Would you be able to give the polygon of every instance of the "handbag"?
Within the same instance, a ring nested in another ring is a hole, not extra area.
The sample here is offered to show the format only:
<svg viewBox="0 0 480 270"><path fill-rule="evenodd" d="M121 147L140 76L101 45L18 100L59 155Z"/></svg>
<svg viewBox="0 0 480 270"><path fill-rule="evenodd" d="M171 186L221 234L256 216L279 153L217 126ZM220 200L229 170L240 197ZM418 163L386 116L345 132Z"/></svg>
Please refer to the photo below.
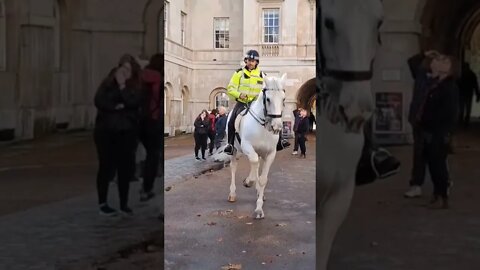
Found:
<svg viewBox="0 0 480 270"><path fill-rule="evenodd" d="M357 186L368 184L373 182L377 179L384 179L396 174L400 171L401 162L390 153L387 149L379 147L374 147L365 145L359 162L357 166L356 177L355 181Z"/></svg>

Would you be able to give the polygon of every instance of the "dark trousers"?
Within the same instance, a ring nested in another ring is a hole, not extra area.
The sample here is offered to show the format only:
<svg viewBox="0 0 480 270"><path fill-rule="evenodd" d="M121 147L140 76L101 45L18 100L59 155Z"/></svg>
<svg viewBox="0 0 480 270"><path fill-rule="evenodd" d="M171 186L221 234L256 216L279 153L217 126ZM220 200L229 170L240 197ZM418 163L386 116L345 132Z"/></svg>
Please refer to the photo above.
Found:
<svg viewBox="0 0 480 270"><path fill-rule="evenodd" d="M466 126L468 126L470 119L472 106L473 92L469 94L463 94L459 96L459 100L460 104L459 109L459 123L463 124Z"/></svg>
<svg viewBox="0 0 480 270"><path fill-rule="evenodd" d="M237 102L231 113L230 119L227 125L228 125L228 143L232 145L234 144L235 134L235 120L238 114L242 111L247 107L246 104L239 102Z"/></svg>
<svg viewBox="0 0 480 270"><path fill-rule="evenodd" d="M97 177L97 184L98 200L99 204L103 204L107 202L107 199L109 184L117 174L120 203L120 207L126 207L128 203L129 184L135 173L135 152L137 145L137 134L135 130L117 132L106 130L100 130L96 129L94 132L94 139L97 151L99 166Z"/></svg>
<svg viewBox="0 0 480 270"><path fill-rule="evenodd" d="M416 185L417 186L422 186L424 182L427 163L424 152L425 144L424 132L421 128L417 127L413 127L413 137L414 141L413 150L413 164L411 174L410 186Z"/></svg>
<svg viewBox="0 0 480 270"><path fill-rule="evenodd" d="M215 136L215 148L217 149L221 146L221 142L224 138L225 136L225 132L221 132L223 133L217 133Z"/></svg>
<svg viewBox="0 0 480 270"><path fill-rule="evenodd" d="M205 158L205 153L207 146L207 142L208 136L209 135L205 134L194 133L195 145L195 156L198 157L198 152L201 148L202 157Z"/></svg>
<svg viewBox="0 0 480 270"><path fill-rule="evenodd" d="M306 139L306 134L302 133L298 133L298 145L300 146L301 154L304 155L306 154L306 143L305 145Z"/></svg>
<svg viewBox="0 0 480 270"><path fill-rule="evenodd" d="M442 136L434 135L430 138L426 139L425 148L425 155L428 165L434 187L434 195L445 197L447 197L447 192L449 184L449 175L447 162L448 150L448 140Z"/></svg>
<svg viewBox="0 0 480 270"><path fill-rule="evenodd" d="M208 137L210 140L209 145L208 143L209 153L212 154L215 144L215 132L209 132Z"/></svg>
<svg viewBox="0 0 480 270"><path fill-rule="evenodd" d="M153 189L155 179L158 175L163 176L163 144L164 140L163 131L163 125L160 121L146 120L141 122L140 126L139 135L140 141L143 145L146 151L146 159L144 164L143 173L143 191L147 192L151 192ZM159 173L160 165L162 167Z"/></svg>
<svg viewBox="0 0 480 270"><path fill-rule="evenodd" d="M299 142L298 140L300 135L298 134L300 133L295 132L294 137L294 146L293 151L298 151L299 146Z"/></svg>

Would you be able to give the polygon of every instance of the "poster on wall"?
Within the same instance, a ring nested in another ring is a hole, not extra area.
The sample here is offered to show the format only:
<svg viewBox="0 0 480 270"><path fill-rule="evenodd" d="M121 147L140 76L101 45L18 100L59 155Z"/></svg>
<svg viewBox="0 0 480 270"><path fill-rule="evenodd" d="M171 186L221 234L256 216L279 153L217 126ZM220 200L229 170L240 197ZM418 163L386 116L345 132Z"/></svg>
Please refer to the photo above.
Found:
<svg viewBox="0 0 480 270"><path fill-rule="evenodd" d="M282 136L284 138L291 138L292 136L292 122L290 121L283 121Z"/></svg>
<svg viewBox="0 0 480 270"><path fill-rule="evenodd" d="M374 133L402 133L404 129L403 108L403 93L399 92L377 92L375 95L375 100L376 112L374 116Z"/></svg>

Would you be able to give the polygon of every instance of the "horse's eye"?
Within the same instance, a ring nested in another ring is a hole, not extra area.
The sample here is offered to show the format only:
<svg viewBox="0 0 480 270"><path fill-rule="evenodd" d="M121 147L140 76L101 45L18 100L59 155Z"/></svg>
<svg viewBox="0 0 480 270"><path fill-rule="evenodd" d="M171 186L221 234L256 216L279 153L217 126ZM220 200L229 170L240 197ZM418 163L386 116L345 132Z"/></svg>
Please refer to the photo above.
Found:
<svg viewBox="0 0 480 270"><path fill-rule="evenodd" d="M335 27L333 20L330 18L326 18L325 21L325 27L330 30L332 31L336 28Z"/></svg>
<svg viewBox="0 0 480 270"><path fill-rule="evenodd" d="M270 98L267 98L267 102L270 102Z"/></svg>

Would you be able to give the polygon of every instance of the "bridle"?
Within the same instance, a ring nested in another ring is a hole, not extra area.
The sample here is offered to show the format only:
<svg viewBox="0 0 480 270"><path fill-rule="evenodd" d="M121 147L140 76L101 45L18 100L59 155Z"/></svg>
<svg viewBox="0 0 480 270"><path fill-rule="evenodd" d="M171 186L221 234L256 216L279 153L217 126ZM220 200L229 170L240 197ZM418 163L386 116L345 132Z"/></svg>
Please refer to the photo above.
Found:
<svg viewBox="0 0 480 270"><path fill-rule="evenodd" d="M270 119L277 118L282 118L283 114L283 109L280 114L272 114L268 113L266 103L266 92L269 91L280 91L278 90L271 89L265 88L262 89L263 109L263 118L252 111L249 104L247 104L247 113L251 113L250 114L261 126L266 127L267 122L268 124L267 118L272 118ZM281 90L285 92L284 88Z"/></svg>
<svg viewBox="0 0 480 270"><path fill-rule="evenodd" d="M317 51L317 57L320 61L321 66L317 69L319 72L320 77L330 77L342 81L364 81L371 80L373 76L373 63L374 59L370 62L370 66L369 70L365 71L355 71L339 70L329 69L326 65L326 59L323 51L322 44L322 30L323 26L322 9L320 2L320 0L317 0L317 6L319 11L316 28L319 32L317 36L320 39L316 42L319 47ZM378 37L378 43L381 44L381 37L379 32ZM317 87L317 93L319 90Z"/></svg>
<svg viewBox="0 0 480 270"><path fill-rule="evenodd" d="M359 71L339 70L329 69L326 65L326 58L323 51L322 44L322 32L324 21L323 23L322 13L321 0L316 0L317 7L319 12L317 20L316 29L319 31L317 35L317 43L318 48L316 57L320 60L320 67L317 67L317 78L320 78L320 85L317 85L316 90L317 96L317 100L327 99L329 95L328 91L325 91L326 88L322 79L323 78L332 78L341 81L345 81L349 82L356 81L367 81L372 79L373 75L373 65L374 59L371 60L369 70L363 71ZM346 115L342 106L339 106L339 110L342 117L348 124L349 121L347 115ZM321 102L317 102L317 109L320 113L320 106ZM378 35L378 43L381 44L381 37L379 32Z"/></svg>

